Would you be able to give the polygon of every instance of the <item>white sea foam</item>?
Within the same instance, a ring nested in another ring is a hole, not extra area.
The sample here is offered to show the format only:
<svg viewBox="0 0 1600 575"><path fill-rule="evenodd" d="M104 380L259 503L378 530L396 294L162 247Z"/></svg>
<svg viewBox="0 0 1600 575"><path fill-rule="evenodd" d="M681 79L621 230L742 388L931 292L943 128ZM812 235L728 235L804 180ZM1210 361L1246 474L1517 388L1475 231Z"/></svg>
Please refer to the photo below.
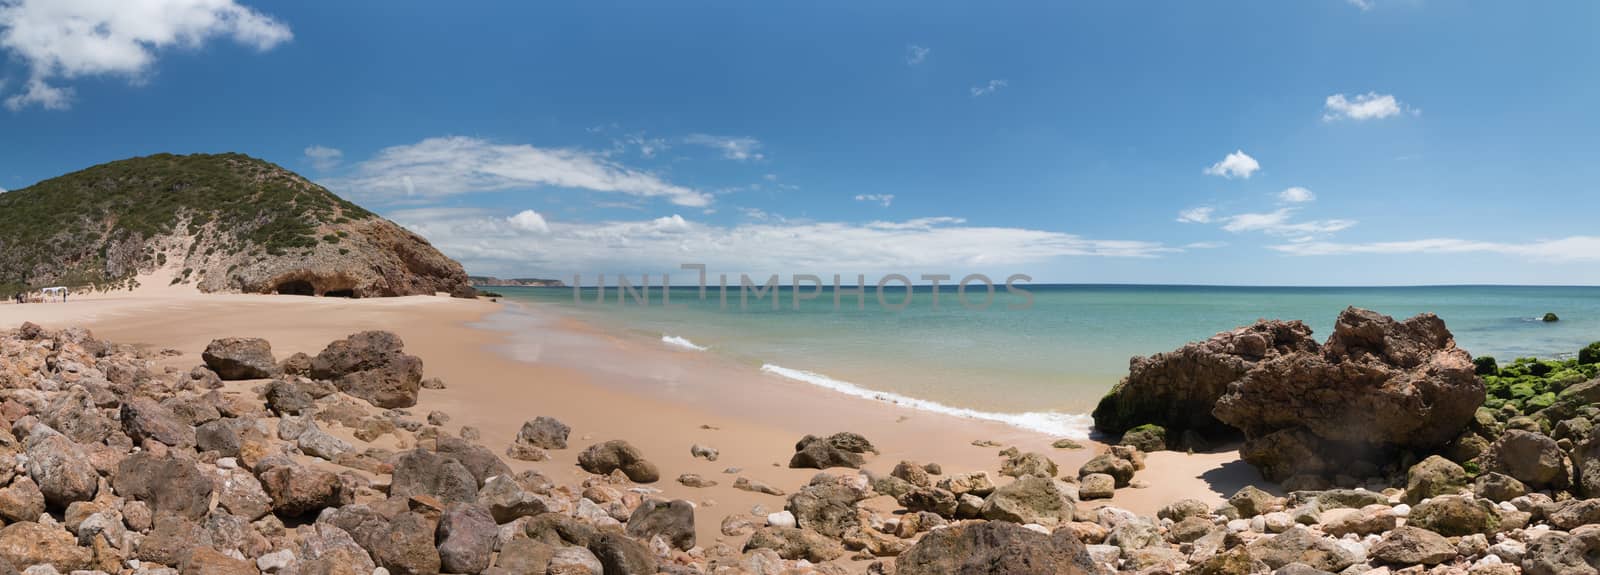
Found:
<svg viewBox="0 0 1600 575"><path fill-rule="evenodd" d="M817 373L787 368L772 364L764 364L760 370L785 378L825 388L852 396L881 401L920 410L972 419L997 422L1058 437L1084 439L1088 437L1092 420L1088 415L1051 412L1003 413L987 412L949 406L929 400L914 398L891 392L871 390L852 383L838 380Z"/></svg>
<svg viewBox="0 0 1600 575"><path fill-rule="evenodd" d="M709 348L698 345L687 339L682 337L665 334L661 338L662 342L670 346L695 351L704 351Z"/></svg>

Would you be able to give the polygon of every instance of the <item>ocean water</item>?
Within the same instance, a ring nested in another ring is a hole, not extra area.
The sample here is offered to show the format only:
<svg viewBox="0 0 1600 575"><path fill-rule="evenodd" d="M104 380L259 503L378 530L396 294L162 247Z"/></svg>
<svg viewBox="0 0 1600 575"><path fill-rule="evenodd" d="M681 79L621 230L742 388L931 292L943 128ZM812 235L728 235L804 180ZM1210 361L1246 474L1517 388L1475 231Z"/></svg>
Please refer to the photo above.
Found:
<svg viewBox="0 0 1600 575"><path fill-rule="evenodd" d="M903 310L883 306L870 286L861 310L853 294L842 294L838 308L831 288L794 308L794 290L781 288L778 310L766 299L751 301L741 310L737 289L730 289L724 306L714 286L701 301L698 288L672 287L669 306L663 305L661 288L651 289L649 305L642 305L631 295L621 302L615 287L606 290L603 304L596 288L564 288L489 288L512 300L532 304L540 312L566 315L618 336L636 338L686 353L709 354L782 378L925 409L1000 421L1048 433L1083 436L1094 404L1126 372L1130 357L1158 353L1260 319L1303 319L1321 341L1326 338L1338 313L1347 306L1365 307L1400 318L1431 311L1445 320L1460 348L1505 360L1522 356L1563 357L1600 338L1600 288L1472 286L1345 288L1086 285L1030 285L1032 304L1021 310L1025 297L1000 291L985 310L961 306L954 288L940 289L937 309L931 288L915 288ZM907 297L906 288L885 288L884 299L895 306ZM982 290L969 291L966 302L975 306L985 301ZM1559 323L1539 321L1547 311L1560 315Z"/></svg>

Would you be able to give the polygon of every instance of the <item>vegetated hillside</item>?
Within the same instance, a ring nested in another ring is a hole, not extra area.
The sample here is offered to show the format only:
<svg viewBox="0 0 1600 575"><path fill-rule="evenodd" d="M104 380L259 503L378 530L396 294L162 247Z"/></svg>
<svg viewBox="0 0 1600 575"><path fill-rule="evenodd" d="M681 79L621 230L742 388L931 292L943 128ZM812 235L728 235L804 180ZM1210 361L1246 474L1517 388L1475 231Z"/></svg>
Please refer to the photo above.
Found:
<svg viewBox="0 0 1600 575"><path fill-rule="evenodd" d="M0 195L0 288L3 292L54 285L108 289L132 286L137 275L168 266L179 273L172 283L190 283L207 292L288 293L363 297L429 294L442 291L464 296L472 292L461 265L438 252L424 239L279 166L240 154L157 155L106 163Z"/></svg>

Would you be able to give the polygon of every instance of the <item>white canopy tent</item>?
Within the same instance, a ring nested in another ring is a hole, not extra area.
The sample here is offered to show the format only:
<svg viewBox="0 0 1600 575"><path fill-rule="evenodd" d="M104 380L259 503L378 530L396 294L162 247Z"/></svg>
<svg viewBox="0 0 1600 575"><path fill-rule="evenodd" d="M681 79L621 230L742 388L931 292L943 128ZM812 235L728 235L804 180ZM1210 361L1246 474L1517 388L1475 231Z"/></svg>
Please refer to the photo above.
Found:
<svg viewBox="0 0 1600 575"><path fill-rule="evenodd" d="M64 302L65 298L69 291L68 287L59 286L42 288L40 291L43 297L47 299L53 296L61 297Z"/></svg>

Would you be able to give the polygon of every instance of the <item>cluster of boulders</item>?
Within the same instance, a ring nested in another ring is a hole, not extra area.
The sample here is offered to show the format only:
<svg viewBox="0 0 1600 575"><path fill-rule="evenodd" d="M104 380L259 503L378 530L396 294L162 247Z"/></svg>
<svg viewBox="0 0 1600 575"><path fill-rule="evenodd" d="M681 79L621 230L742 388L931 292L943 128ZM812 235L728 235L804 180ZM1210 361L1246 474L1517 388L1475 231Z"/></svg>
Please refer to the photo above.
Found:
<svg viewBox="0 0 1600 575"><path fill-rule="evenodd" d="M157 365L182 354L111 344L77 328L55 331L28 324L0 336L0 574L273 574L277 575L487 573L585 574L710 572L708 551L696 546L693 503L656 499L657 490L640 485L654 469L626 442L607 442L591 448L583 465L595 473L577 485L559 485L534 471L516 473L467 426L446 434L447 413L434 412L421 419L409 413L421 389L440 388L443 382L423 378L422 360L404 353L402 340L390 332L362 332L331 344L315 357L299 353L279 361L265 340L242 338L216 340L203 353L204 364L185 371ZM537 418L515 440L526 448L565 449L568 429L553 418Z"/></svg>
<svg viewBox="0 0 1600 575"><path fill-rule="evenodd" d="M1437 452L1461 434L1485 399L1485 387L1468 352L1457 348L1443 321L1429 313L1401 321L1367 310L1349 308L1340 314L1329 339L1319 346L1304 323L1264 320L1152 358L1134 358L1129 376L1102 401L1094 413L1097 428L1108 433L1125 433L1124 442L1147 449L1188 448L1236 433L1243 436L1241 456L1273 481L1310 482L1344 473L1361 478L1403 475L1407 458Z"/></svg>

